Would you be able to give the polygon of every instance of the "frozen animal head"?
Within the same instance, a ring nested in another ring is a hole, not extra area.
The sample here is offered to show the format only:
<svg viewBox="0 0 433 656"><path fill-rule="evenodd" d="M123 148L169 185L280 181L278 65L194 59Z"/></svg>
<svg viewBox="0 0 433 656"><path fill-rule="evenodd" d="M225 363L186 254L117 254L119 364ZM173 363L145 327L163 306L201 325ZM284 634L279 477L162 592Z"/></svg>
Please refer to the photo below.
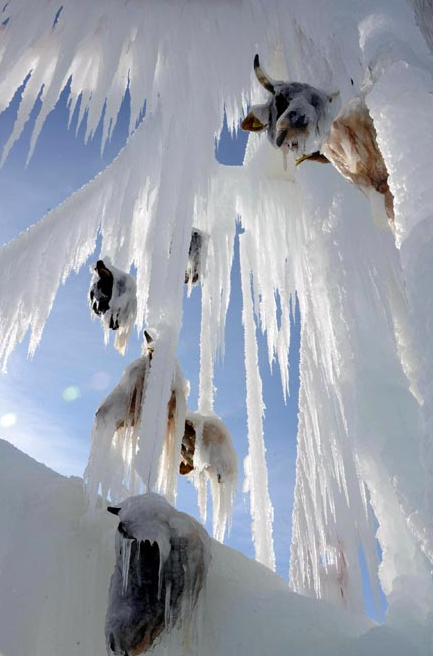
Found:
<svg viewBox="0 0 433 656"><path fill-rule="evenodd" d="M205 258L207 247L208 236L196 228L193 228L191 235L187 266L185 272L185 283L188 285L189 293L193 285L197 285L203 277Z"/></svg>
<svg viewBox="0 0 433 656"><path fill-rule="evenodd" d="M175 511L163 497L151 493L126 499L120 506L107 508L120 519L115 539L116 563L110 586L105 628L107 652L110 656L136 656L149 650L158 636L174 627L179 622L185 631L193 619L193 613L201 590L205 582L209 560L209 537L200 524L186 514Z"/></svg>
<svg viewBox="0 0 433 656"><path fill-rule="evenodd" d="M90 308L100 319L105 331L105 339L107 343L109 330L116 331L115 348L124 354L129 336L136 318L137 309L136 288L135 279L130 275L112 266L110 261L107 257L105 260L98 260L93 270L93 275L89 290Z"/></svg>
<svg viewBox="0 0 433 656"><path fill-rule="evenodd" d="M185 475L196 469L206 471L209 477L214 477L217 482L222 484L237 479L237 459L229 431L227 427L217 415L203 415L196 412L188 414L185 423L185 432L182 440L181 453L181 460L178 473Z"/></svg>
<svg viewBox="0 0 433 656"><path fill-rule="evenodd" d="M321 120L325 117L329 103L332 102L333 96L329 96L324 92L304 83L277 81L271 79L261 68L257 53L254 60L254 67L257 78L260 83L271 95L267 103L253 106L241 125L243 130L257 132L266 131L268 139L274 147L279 148L284 146L292 150L298 150L310 133L319 132Z"/></svg>
<svg viewBox="0 0 433 656"><path fill-rule="evenodd" d="M113 274L106 266L102 260L98 260L94 268L95 274L89 292L91 308L99 317L109 309L109 304L112 296L113 288Z"/></svg>

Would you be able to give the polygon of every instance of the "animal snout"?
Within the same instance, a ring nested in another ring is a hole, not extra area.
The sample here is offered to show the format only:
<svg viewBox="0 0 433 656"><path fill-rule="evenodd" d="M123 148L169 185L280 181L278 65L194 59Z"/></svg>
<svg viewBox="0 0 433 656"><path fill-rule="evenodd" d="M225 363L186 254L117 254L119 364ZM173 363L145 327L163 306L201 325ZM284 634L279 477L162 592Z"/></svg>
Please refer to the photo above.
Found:
<svg viewBox="0 0 433 656"><path fill-rule="evenodd" d="M128 652L122 648L122 647L118 642L115 637L114 633L110 633L109 637L108 638L108 646L110 651L113 656L129 656Z"/></svg>
<svg viewBox="0 0 433 656"><path fill-rule="evenodd" d="M279 149L283 144L288 134L288 130L281 130L277 135L276 140L276 144Z"/></svg>

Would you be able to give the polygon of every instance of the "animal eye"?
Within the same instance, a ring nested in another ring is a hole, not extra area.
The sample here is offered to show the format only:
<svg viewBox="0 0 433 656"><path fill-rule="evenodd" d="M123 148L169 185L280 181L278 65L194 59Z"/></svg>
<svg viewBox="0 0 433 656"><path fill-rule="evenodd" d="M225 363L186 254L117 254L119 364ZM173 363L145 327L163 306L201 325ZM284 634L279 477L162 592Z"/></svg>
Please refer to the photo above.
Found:
<svg viewBox="0 0 433 656"><path fill-rule="evenodd" d="M311 105L316 109L320 108L321 104L321 100L319 96L315 94L314 93L311 97Z"/></svg>
<svg viewBox="0 0 433 656"><path fill-rule="evenodd" d="M286 110L289 104L285 97L281 94L277 94L275 97L275 103L277 111L277 118L279 118Z"/></svg>
<svg viewBox="0 0 433 656"><path fill-rule="evenodd" d="M134 539L128 533L123 522L120 522L118 526L118 530L122 537L129 539Z"/></svg>

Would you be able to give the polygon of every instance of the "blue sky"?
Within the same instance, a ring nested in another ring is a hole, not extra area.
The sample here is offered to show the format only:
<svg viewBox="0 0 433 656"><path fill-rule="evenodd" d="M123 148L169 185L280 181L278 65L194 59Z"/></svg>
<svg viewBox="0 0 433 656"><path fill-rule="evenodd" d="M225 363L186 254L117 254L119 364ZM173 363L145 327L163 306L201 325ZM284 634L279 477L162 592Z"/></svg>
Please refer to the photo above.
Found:
<svg viewBox="0 0 433 656"><path fill-rule="evenodd" d="M90 272L86 265L78 275L72 275L60 290L33 361L27 359L27 344L20 345L10 360L8 376L0 378L0 435L40 461L66 475L82 475L87 460L93 415L102 399L118 381L125 366L140 354L140 345L134 334L124 359L110 346L104 347L99 323L91 320L87 303ZM84 144L84 123L76 135L76 115L68 132L67 94L63 93L55 110L47 119L32 159L26 170L25 165L32 125L40 107L35 107L22 137L14 147L0 174L0 242L5 243L32 224L107 166L125 142L129 120L129 103L126 97L111 141L102 156L100 152L100 130L89 144ZM260 360L266 409L265 424L270 491L275 513L274 535L278 572L287 578L296 451L299 341L299 315L296 327L292 326L291 385L289 404L284 405L278 367L270 372L263 337L259 336ZM232 274L232 293L227 324L225 363L218 364L215 380L217 391L215 409L229 427L238 454L240 474L229 545L253 557L250 530L249 498L242 493L243 460L247 452L242 310L238 250L237 243ZM200 312L200 288L195 288L189 300L185 296L183 328L180 339L178 354L184 373L191 383L189 409L196 410L198 391ZM241 164L246 143L246 134L240 133L232 139L225 128L215 154L222 164ZM190 483L180 477L178 508L197 516L196 491ZM0 147L6 141L16 114L18 96L0 118Z"/></svg>

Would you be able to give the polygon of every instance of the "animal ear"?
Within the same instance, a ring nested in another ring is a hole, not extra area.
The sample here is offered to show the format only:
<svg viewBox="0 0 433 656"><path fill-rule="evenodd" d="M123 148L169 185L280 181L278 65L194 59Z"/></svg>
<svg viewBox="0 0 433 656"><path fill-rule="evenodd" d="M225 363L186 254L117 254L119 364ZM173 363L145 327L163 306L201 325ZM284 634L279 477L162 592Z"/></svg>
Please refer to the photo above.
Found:
<svg viewBox="0 0 433 656"><path fill-rule="evenodd" d="M115 515L118 515L121 509L120 507L113 507L109 506L108 508L107 506L107 511Z"/></svg>
<svg viewBox="0 0 433 656"><path fill-rule="evenodd" d="M251 110L241 123L241 129L245 131L250 131L255 132L262 131L266 127L257 117Z"/></svg>
<svg viewBox="0 0 433 656"><path fill-rule="evenodd" d="M259 55L257 53L254 58L254 68L256 76L261 85L268 91L275 96L275 87L274 89L275 82L269 78L263 70L260 65L259 59Z"/></svg>

